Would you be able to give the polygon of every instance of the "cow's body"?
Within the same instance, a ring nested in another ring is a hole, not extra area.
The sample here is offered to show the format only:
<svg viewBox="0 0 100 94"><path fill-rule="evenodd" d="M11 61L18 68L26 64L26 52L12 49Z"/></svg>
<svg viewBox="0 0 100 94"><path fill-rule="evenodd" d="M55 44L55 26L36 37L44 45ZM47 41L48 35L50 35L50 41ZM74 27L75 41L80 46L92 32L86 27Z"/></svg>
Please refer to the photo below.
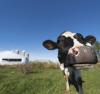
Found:
<svg viewBox="0 0 100 94"><path fill-rule="evenodd" d="M60 68L63 72L65 76L66 80L66 90L69 91L69 85L74 85L78 93L79 91L79 94L83 94L82 83L81 73L80 70L79 70L74 67L69 65L68 54L73 54L73 48L76 52L77 51L77 47L80 47L84 45L83 42L79 42L76 38L73 37L77 34L75 33L69 32L65 32L61 34L58 38L58 43L62 42L61 43L64 41L60 38L64 37L65 38L65 42L69 45L69 48L65 49L65 51L62 51L58 50L58 57L60 64ZM83 41L83 36L81 35L82 36L82 40L80 41Z"/></svg>
<svg viewBox="0 0 100 94"><path fill-rule="evenodd" d="M96 39L93 35L92 37L91 35L84 38L80 33L65 32L63 33L57 38L57 42L54 42L50 40L47 40L43 42L44 47L45 47L50 50L54 50L54 49L58 48L58 59L60 63L60 68L63 73L65 78L66 78L66 90L69 91L69 85L72 85L70 84L74 85L78 93L79 91L79 94L83 94L82 81L83 83L80 70L76 69L77 68L73 66L69 63L71 59L73 64L74 60L70 58L69 60L69 56L75 54L73 55L77 55L78 53L78 48L79 48L85 45L90 46L96 41Z"/></svg>

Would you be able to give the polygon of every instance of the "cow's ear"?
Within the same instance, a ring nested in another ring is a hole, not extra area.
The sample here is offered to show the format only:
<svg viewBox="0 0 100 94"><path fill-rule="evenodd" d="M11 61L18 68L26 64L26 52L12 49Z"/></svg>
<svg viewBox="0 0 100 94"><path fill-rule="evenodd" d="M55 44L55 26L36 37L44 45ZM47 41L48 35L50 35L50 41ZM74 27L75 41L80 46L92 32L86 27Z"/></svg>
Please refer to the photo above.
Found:
<svg viewBox="0 0 100 94"><path fill-rule="evenodd" d="M93 35L89 35L85 37L85 41L87 44L87 42L92 44L93 45L96 41L96 37L92 36Z"/></svg>
<svg viewBox="0 0 100 94"><path fill-rule="evenodd" d="M46 40L43 42L43 46L49 50L52 50L57 49L57 43L52 41L53 40Z"/></svg>
<svg viewBox="0 0 100 94"><path fill-rule="evenodd" d="M74 36L74 38L78 40L79 42L84 44L84 38L82 34L78 33L77 32Z"/></svg>

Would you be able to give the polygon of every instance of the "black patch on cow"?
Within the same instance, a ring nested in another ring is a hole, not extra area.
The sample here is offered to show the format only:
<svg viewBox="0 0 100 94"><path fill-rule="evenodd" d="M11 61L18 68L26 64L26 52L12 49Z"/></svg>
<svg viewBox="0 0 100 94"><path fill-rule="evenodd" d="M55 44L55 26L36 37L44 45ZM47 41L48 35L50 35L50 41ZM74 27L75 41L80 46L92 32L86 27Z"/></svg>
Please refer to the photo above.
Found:
<svg viewBox="0 0 100 94"><path fill-rule="evenodd" d="M58 59L60 63L65 63L66 62L67 54L68 56L68 51L74 44L73 39L72 39L69 37L66 38L65 36L59 36L57 42L58 47L59 45L58 54Z"/></svg>
<svg viewBox="0 0 100 94"><path fill-rule="evenodd" d="M72 66L73 67L69 67L70 76L69 77L69 85L74 85L76 89L77 93L78 92L81 90L81 92L83 92L82 87L83 80L82 79L81 75L76 76L78 75L76 73L78 72L75 72L80 70L78 70L74 67ZM79 93L82 94L83 94L83 93ZM80 86L80 90L79 89Z"/></svg>
<svg viewBox="0 0 100 94"><path fill-rule="evenodd" d="M74 44L73 39L69 37L61 36L59 36L57 40L57 45L59 46L60 50L62 50L64 52L69 50L69 48L71 48Z"/></svg>
<svg viewBox="0 0 100 94"><path fill-rule="evenodd" d="M58 59L60 63L65 63L66 61L66 59L68 52L65 53L60 50L58 50Z"/></svg>
<svg viewBox="0 0 100 94"><path fill-rule="evenodd" d="M78 39L76 40L83 44L85 44L84 38L82 34L78 33L77 32L74 36L75 39Z"/></svg>
<svg viewBox="0 0 100 94"><path fill-rule="evenodd" d="M89 35L85 37L85 43L89 43L93 45L95 43L96 39L94 36L90 35Z"/></svg>

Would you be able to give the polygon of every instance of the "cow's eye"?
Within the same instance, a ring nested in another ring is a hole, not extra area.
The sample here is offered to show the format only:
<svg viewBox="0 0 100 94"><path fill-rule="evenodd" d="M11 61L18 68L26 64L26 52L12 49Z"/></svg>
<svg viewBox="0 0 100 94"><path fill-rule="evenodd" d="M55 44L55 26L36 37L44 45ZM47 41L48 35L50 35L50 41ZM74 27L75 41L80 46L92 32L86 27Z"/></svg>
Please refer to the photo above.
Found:
<svg viewBox="0 0 100 94"><path fill-rule="evenodd" d="M64 41L65 39L65 37L64 36L60 36L59 39L60 41Z"/></svg>

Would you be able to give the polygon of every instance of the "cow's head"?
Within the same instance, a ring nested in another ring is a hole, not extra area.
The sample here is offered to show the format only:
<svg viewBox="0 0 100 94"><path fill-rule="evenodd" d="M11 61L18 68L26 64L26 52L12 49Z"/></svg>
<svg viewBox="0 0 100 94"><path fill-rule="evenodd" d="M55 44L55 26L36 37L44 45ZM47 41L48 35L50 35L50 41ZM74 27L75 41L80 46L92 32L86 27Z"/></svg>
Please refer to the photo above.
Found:
<svg viewBox="0 0 100 94"><path fill-rule="evenodd" d="M60 35L57 39L57 42L55 42L51 40L46 40L43 42L43 46L49 50L53 50L58 49L58 58L60 62L66 62L66 57L68 54L69 49L73 47L78 45L79 47L87 45L88 46L90 46L94 44L96 40L96 38L95 37L91 35L85 37L85 38L79 33L75 33L77 34L69 32L64 32L64 33Z"/></svg>
<svg viewBox="0 0 100 94"><path fill-rule="evenodd" d="M51 40L46 40L43 42L43 46L49 50L53 50L57 49L63 51L64 49L68 50L69 48L73 46L74 43L72 38L68 37L67 38L64 36L60 36L57 38L57 42L55 42Z"/></svg>
<svg viewBox="0 0 100 94"><path fill-rule="evenodd" d="M51 40L46 40L43 42L43 46L49 50L56 50L54 49L65 50L63 49L69 50L69 48L73 47L75 45L81 45L81 44L85 45L86 44L88 46L87 44L90 43L88 44L93 45L95 43L96 39L94 36L90 35L86 36L85 38L79 33L63 32L65 33L63 33L57 38L57 42L55 42ZM75 43L76 42L78 43Z"/></svg>

